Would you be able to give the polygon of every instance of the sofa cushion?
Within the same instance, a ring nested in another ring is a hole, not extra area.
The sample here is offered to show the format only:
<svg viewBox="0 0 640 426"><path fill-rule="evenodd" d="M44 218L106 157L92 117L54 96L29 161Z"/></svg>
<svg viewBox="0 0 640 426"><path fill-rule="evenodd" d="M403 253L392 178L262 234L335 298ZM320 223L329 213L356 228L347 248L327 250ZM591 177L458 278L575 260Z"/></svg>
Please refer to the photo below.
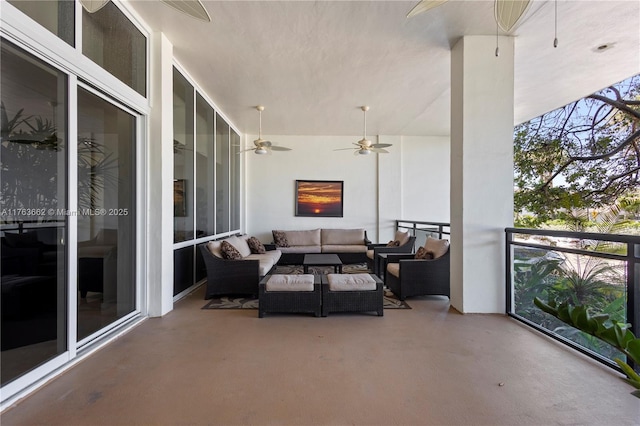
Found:
<svg viewBox="0 0 640 426"><path fill-rule="evenodd" d="M366 253L367 258L372 259L374 259L374 250L367 250Z"/></svg>
<svg viewBox="0 0 640 426"><path fill-rule="evenodd" d="M240 236L233 236L226 238L226 241L233 245L238 251L242 257L248 256L251 252L250 248L247 242L248 236L246 235L242 235Z"/></svg>
<svg viewBox="0 0 640 426"><path fill-rule="evenodd" d="M225 240L221 242L221 250L222 256L224 259L233 260L238 260L242 259L242 255L240 253L232 244Z"/></svg>
<svg viewBox="0 0 640 426"><path fill-rule="evenodd" d="M365 245L365 229L321 229L321 242L323 246L328 245Z"/></svg>
<svg viewBox="0 0 640 426"><path fill-rule="evenodd" d="M283 275L273 274L266 283L265 286L266 291L314 291L314 275L310 274L303 274Z"/></svg>
<svg viewBox="0 0 640 426"><path fill-rule="evenodd" d="M350 245L345 244L341 245L322 245L321 250L322 253L366 253L367 249L367 245Z"/></svg>
<svg viewBox="0 0 640 426"><path fill-rule="evenodd" d="M400 273L400 264L398 263L389 263L387 266L387 272L396 277L399 277Z"/></svg>
<svg viewBox="0 0 640 426"><path fill-rule="evenodd" d="M283 253L305 253L303 254L312 253L320 253L322 252L320 244L316 246L301 246L283 247L279 247L278 250L279 250Z"/></svg>
<svg viewBox="0 0 640 426"><path fill-rule="evenodd" d="M289 246L317 246L321 245L320 234L320 229L316 229L314 230L303 230L285 231L286 236Z"/></svg>
<svg viewBox="0 0 640 426"><path fill-rule="evenodd" d="M328 274L327 277L329 289L331 291L365 291L376 290L376 282L368 273L363 273L361 274Z"/></svg>
<svg viewBox="0 0 640 426"><path fill-rule="evenodd" d="M263 276L267 275L280 258L281 254L280 250L270 250L263 254L251 254L242 260L259 260L259 275Z"/></svg>
<svg viewBox="0 0 640 426"><path fill-rule="evenodd" d="M220 241L209 241L207 244L207 249L208 249L210 253L219 258L222 258L221 245L221 244L223 240L218 240Z"/></svg>
<svg viewBox="0 0 640 426"><path fill-rule="evenodd" d="M267 252L263 244L255 237L250 237L247 241L247 243L250 249L251 253L259 254Z"/></svg>
<svg viewBox="0 0 640 426"><path fill-rule="evenodd" d="M278 230L272 230L273 240L274 238L274 243L279 247L289 247L289 245L286 234L284 231Z"/></svg>
<svg viewBox="0 0 640 426"><path fill-rule="evenodd" d="M446 254L449 248L449 241L445 239L436 239L431 237L427 237L424 247L427 252L433 254L433 259L436 259Z"/></svg>

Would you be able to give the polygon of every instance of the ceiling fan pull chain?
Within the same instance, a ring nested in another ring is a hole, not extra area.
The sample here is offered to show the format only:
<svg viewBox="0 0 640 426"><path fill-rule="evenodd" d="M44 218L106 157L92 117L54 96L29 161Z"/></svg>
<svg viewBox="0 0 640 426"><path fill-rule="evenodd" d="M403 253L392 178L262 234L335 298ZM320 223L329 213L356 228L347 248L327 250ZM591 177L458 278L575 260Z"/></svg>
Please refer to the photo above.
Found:
<svg viewBox="0 0 640 426"><path fill-rule="evenodd" d="M554 5L555 8L554 13L554 40L553 44L554 48L557 48L558 44L557 31L557 4L558 6L557 0L555 0Z"/></svg>

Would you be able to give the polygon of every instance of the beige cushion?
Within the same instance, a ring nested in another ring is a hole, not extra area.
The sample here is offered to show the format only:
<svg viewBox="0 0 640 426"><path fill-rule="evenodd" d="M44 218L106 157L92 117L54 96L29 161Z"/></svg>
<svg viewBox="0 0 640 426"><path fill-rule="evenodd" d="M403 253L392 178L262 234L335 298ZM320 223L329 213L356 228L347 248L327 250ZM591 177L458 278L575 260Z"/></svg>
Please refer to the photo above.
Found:
<svg viewBox="0 0 640 426"><path fill-rule="evenodd" d="M321 229L321 237L322 245L364 245L365 231L364 229Z"/></svg>
<svg viewBox="0 0 640 426"><path fill-rule="evenodd" d="M283 252L281 253L305 253L303 254L312 253L321 253L321 246L317 245L319 246L304 246L282 247L277 248Z"/></svg>
<svg viewBox="0 0 640 426"><path fill-rule="evenodd" d="M367 245L349 245L343 244L345 245L322 245L322 252L325 253L366 253L367 249Z"/></svg>
<svg viewBox="0 0 640 426"><path fill-rule="evenodd" d="M207 244L207 249L215 256L219 258L222 258L221 246L222 240L218 240L220 241L209 241Z"/></svg>
<svg viewBox="0 0 640 426"><path fill-rule="evenodd" d="M394 241L398 241L400 246L404 245L405 244L409 241L410 236L409 232L396 231L395 235L393 239Z"/></svg>
<svg viewBox="0 0 640 426"><path fill-rule="evenodd" d="M288 242L289 246L320 246L320 229L316 229L314 230L288 231L284 231Z"/></svg>
<svg viewBox="0 0 640 426"><path fill-rule="evenodd" d="M314 291L314 275L310 274L282 275L275 274L271 276L265 285L266 291Z"/></svg>
<svg viewBox="0 0 640 426"><path fill-rule="evenodd" d="M366 256L370 259L374 259L374 250L367 250L366 252Z"/></svg>
<svg viewBox="0 0 640 426"><path fill-rule="evenodd" d="M427 237L424 247L427 252L433 254L433 258L436 259L446 254L449 248L449 241L444 239L441 240L430 237Z"/></svg>
<svg viewBox="0 0 640 426"><path fill-rule="evenodd" d="M360 274L328 274L327 278L330 291L365 291L376 290L376 282L368 273L364 273Z"/></svg>
<svg viewBox="0 0 640 426"><path fill-rule="evenodd" d="M235 247L243 258L251 254L251 250L247 242L248 237L250 236L244 235L240 236L232 236L227 238L226 241Z"/></svg>
<svg viewBox="0 0 640 426"><path fill-rule="evenodd" d="M389 263L387 266L387 272L388 272L396 277L399 277L400 273L400 264L398 263Z"/></svg>

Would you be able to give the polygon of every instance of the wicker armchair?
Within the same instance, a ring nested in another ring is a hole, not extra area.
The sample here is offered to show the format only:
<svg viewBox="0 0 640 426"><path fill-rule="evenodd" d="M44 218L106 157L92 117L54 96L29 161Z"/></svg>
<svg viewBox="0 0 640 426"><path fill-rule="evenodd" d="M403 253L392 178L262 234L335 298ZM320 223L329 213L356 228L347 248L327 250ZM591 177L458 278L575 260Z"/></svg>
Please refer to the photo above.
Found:
<svg viewBox="0 0 640 426"><path fill-rule="evenodd" d="M448 250L444 255L436 259L415 259L413 254L407 254L389 255L387 258L387 269L385 279L386 286L401 300L405 300L406 297L422 295L443 295L450 296L450 251ZM397 264L400 268L391 266L393 264Z"/></svg>
<svg viewBox="0 0 640 426"><path fill-rule="evenodd" d="M385 272L384 270L380 270L381 266L379 261L378 254L383 253L413 253L416 237L414 236L410 236L407 242L400 246L387 246L387 244L369 244L367 252L367 265L370 271L382 278L382 276Z"/></svg>

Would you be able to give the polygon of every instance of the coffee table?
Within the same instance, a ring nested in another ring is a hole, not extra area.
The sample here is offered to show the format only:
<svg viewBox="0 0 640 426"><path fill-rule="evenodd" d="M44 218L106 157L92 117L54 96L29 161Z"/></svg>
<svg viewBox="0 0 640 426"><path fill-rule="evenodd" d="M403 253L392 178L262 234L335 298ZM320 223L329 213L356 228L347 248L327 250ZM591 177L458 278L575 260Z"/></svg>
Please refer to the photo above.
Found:
<svg viewBox="0 0 640 426"><path fill-rule="evenodd" d="M342 273L342 262L337 254L305 254L303 262L303 270L305 274L307 274L310 266L334 266L334 273Z"/></svg>

